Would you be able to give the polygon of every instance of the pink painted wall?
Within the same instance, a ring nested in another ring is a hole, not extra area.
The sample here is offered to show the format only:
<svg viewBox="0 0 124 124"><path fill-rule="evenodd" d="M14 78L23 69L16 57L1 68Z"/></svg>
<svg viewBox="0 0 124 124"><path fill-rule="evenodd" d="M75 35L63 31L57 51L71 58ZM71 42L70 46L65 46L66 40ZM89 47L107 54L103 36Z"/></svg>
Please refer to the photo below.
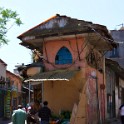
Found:
<svg viewBox="0 0 124 124"><path fill-rule="evenodd" d="M87 123L91 124L92 121L94 123L92 124L96 124L98 120L98 115L96 114L99 114L100 118L100 119L104 119L105 115L104 116L105 109L104 111L105 107L104 94L104 90L100 88L100 85L103 84L103 74L90 67L87 70L87 88L86 92L87 100L87 120L89 120L89 122ZM93 71L97 73L96 74L97 80L95 79L91 76ZM96 95L97 90L96 89L96 84L98 87L98 100L97 97L97 93ZM99 108L101 109L98 109L98 105L99 103Z"/></svg>
<svg viewBox="0 0 124 124"><path fill-rule="evenodd" d="M61 40L57 41L57 40L45 42L44 45L43 55L45 60L46 60L51 64L49 64L45 62L45 66L47 69L48 70L53 70L59 68L67 68L71 66L69 65L57 65L53 64L55 63L55 57L60 48L64 46L68 48L70 51L72 55L73 61L74 62L76 63L72 64L74 65L70 67L75 68L76 68L80 66L82 67L85 66L84 58L85 52L85 48L83 51L84 44L85 46L84 39L85 38L80 38L77 40L77 44L76 46L76 42L75 39L71 39ZM77 47L78 45L79 53L80 51L80 56L81 60L79 62L78 53Z"/></svg>
<svg viewBox="0 0 124 124"><path fill-rule="evenodd" d="M8 79L9 78L11 82L11 87L13 85L17 87L18 92L20 93L21 91L22 82L20 77L9 71L6 71L6 75Z"/></svg>

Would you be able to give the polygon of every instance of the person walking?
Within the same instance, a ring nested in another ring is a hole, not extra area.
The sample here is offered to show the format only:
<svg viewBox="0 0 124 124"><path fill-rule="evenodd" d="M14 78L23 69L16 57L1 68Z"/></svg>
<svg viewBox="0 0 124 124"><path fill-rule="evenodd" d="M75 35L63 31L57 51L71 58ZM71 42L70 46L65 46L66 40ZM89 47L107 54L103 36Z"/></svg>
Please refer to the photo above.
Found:
<svg viewBox="0 0 124 124"><path fill-rule="evenodd" d="M38 112L40 108L40 103L37 101L36 100L33 104L32 103L30 107L28 107L27 116L27 124L31 124L29 123L35 124L39 124L40 122L39 121Z"/></svg>
<svg viewBox="0 0 124 124"><path fill-rule="evenodd" d="M46 101L43 102L43 107L41 107L38 113L39 118L41 118L41 124L49 124L50 119L51 115L51 111L49 107L48 106L48 102Z"/></svg>
<svg viewBox="0 0 124 124"><path fill-rule="evenodd" d="M119 113L121 121L121 124L124 124L124 104L122 104L119 109Z"/></svg>
<svg viewBox="0 0 124 124"><path fill-rule="evenodd" d="M12 116L12 120L13 124L25 124L25 120L27 120L27 116L26 111L22 110L23 106L22 108L22 105L18 105L18 109L13 112Z"/></svg>

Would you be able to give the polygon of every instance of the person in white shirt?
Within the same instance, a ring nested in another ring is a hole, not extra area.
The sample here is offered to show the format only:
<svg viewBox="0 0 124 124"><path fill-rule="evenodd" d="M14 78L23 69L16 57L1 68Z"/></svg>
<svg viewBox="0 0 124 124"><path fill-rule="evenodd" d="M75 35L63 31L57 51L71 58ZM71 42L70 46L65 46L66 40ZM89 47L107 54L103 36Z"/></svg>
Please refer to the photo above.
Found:
<svg viewBox="0 0 124 124"><path fill-rule="evenodd" d="M123 124L124 124L124 104L122 104L119 109L120 116L121 122Z"/></svg>

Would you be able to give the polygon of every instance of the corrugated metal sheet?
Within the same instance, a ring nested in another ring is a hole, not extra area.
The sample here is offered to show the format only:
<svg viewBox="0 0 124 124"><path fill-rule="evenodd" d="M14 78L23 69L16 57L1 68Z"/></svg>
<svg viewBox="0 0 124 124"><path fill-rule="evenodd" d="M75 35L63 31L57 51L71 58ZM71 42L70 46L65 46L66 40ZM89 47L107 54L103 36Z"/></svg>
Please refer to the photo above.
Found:
<svg viewBox="0 0 124 124"><path fill-rule="evenodd" d="M111 59L106 58L105 63L106 61L106 66L112 67L110 68L113 69L120 77L124 79L124 69L120 64L120 63Z"/></svg>
<svg viewBox="0 0 124 124"><path fill-rule="evenodd" d="M80 71L78 70L58 70L54 71L51 71L37 74L33 76L26 80L24 81L27 82L39 82L53 80L53 81L58 80L64 80L68 81L78 72Z"/></svg>

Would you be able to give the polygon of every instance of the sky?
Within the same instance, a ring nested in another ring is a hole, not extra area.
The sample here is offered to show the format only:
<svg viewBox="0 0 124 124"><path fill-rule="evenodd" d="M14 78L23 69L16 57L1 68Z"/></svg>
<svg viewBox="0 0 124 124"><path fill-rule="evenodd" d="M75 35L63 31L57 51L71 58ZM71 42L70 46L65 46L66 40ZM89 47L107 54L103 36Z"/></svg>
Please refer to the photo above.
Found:
<svg viewBox="0 0 124 124"><path fill-rule="evenodd" d="M124 0L0 0L0 7L3 7L17 12L23 23L23 25L19 26L19 27L15 25L8 31L7 35L7 39L9 39L9 41L8 45L4 45L0 47L0 59L2 59L7 65L7 70L11 71L12 73L16 65L19 65L23 63L26 65L31 63L31 51L18 43L22 42L17 38L17 37L26 31L53 16L57 14L64 15L68 16L72 18L76 18L81 20L90 21L94 23L99 24L106 26L108 30L113 30L117 29L117 31L120 27L121 26L119 25L124 23L124 14L123 16L124 8Z"/></svg>

